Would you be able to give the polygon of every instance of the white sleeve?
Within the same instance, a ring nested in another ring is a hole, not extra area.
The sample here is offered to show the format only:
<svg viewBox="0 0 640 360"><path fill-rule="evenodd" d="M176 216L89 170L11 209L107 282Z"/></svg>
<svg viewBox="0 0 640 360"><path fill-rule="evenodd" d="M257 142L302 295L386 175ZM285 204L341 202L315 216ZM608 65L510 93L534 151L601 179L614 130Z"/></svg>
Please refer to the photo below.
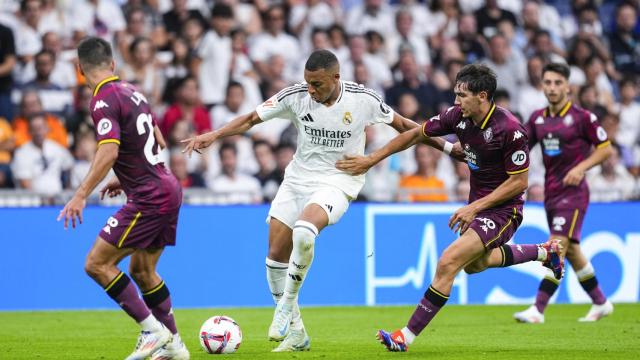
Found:
<svg viewBox="0 0 640 360"><path fill-rule="evenodd" d="M19 180L25 180L33 178L34 176L32 169L34 169L34 164L30 164L28 160L28 156L27 152L23 149L18 148L15 153L11 167L12 172L14 177Z"/></svg>
<svg viewBox="0 0 640 360"><path fill-rule="evenodd" d="M379 123L384 123L389 124L393 121L394 113L391 107L384 102L374 91L368 89L369 94L362 94L362 96L366 96L368 103L371 108L371 116L368 121L367 125L371 125Z"/></svg>
<svg viewBox="0 0 640 360"><path fill-rule="evenodd" d="M306 87L299 85L295 85L284 89L261 104L255 109L262 121L266 121L278 118L287 119L292 121L296 119L295 114L291 107L292 102L296 97L297 93L306 92Z"/></svg>
<svg viewBox="0 0 640 360"><path fill-rule="evenodd" d="M204 59L208 57L214 47L212 43L213 43L212 39L209 33L206 33L202 38L196 47L196 51L195 52L197 57L201 59Z"/></svg>

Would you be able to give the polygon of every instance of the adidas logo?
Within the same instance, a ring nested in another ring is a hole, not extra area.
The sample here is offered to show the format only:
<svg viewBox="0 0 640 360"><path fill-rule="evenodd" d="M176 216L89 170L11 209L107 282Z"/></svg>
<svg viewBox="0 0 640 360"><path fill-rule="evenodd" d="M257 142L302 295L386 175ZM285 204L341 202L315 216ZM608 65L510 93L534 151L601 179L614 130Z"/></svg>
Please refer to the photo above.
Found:
<svg viewBox="0 0 640 360"><path fill-rule="evenodd" d="M328 204L325 204L325 205L329 210L329 212L332 212L333 206Z"/></svg>
<svg viewBox="0 0 640 360"><path fill-rule="evenodd" d="M314 122L314 120L311 116L310 114L307 114L301 118L301 121L308 122Z"/></svg>
<svg viewBox="0 0 640 360"><path fill-rule="evenodd" d="M295 281L302 281L302 277L299 275L293 274L289 274L289 277Z"/></svg>
<svg viewBox="0 0 640 360"><path fill-rule="evenodd" d="M461 123L460 121L456 127L464 130L465 128L466 130L466 123L463 121L461 121Z"/></svg>

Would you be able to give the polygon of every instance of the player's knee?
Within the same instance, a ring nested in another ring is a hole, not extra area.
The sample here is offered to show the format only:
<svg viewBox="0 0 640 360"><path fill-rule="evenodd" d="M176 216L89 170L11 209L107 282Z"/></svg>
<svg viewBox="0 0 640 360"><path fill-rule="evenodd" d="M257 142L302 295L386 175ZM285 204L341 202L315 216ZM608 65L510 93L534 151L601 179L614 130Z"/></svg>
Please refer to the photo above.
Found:
<svg viewBox="0 0 640 360"><path fill-rule="evenodd" d="M102 275L107 273L108 266L99 262L95 261L95 259L91 257L87 257L85 261L84 269L87 275L94 279L99 277Z"/></svg>
<svg viewBox="0 0 640 360"><path fill-rule="evenodd" d="M459 266L456 258L452 252L446 250L440 258L437 265L437 272L443 275L450 275L455 273Z"/></svg>
<svg viewBox="0 0 640 360"><path fill-rule="evenodd" d="M479 261L475 261L471 263L464 267L464 271L468 274L471 274L478 273L486 269L487 265L485 262Z"/></svg>
<svg viewBox="0 0 640 360"><path fill-rule="evenodd" d="M580 254L580 250L579 245L572 243L568 246L568 247L566 251L566 256L569 261L573 262L574 259Z"/></svg>
<svg viewBox="0 0 640 360"><path fill-rule="evenodd" d="M305 251L312 250L318 233L317 227L313 224L309 222L301 220L299 220L294 224L293 235L293 245L295 249Z"/></svg>
<svg viewBox="0 0 640 360"><path fill-rule="evenodd" d="M148 269L134 266L130 266L129 273L133 279L141 288L145 289L150 287L154 285L155 281L155 271Z"/></svg>

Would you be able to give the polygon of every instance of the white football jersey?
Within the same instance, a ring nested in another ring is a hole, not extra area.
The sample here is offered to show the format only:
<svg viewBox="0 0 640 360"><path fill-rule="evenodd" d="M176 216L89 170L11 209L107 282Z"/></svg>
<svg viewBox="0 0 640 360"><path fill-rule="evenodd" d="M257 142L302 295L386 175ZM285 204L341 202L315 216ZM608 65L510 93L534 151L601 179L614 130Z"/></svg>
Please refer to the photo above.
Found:
<svg viewBox="0 0 640 360"><path fill-rule="evenodd" d="M284 118L292 121L298 130L297 150L292 161L285 171L285 181L308 186L319 185L330 185L339 188L352 198L356 198L365 181L364 175L352 176L335 168L335 163L346 155L363 155L365 146L365 127L378 123L391 123L393 119L393 111L374 91L352 82L340 81L341 92L334 104L328 107L313 100L307 92L307 84L297 84L284 89L257 107L256 111L263 122L276 118Z"/></svg>

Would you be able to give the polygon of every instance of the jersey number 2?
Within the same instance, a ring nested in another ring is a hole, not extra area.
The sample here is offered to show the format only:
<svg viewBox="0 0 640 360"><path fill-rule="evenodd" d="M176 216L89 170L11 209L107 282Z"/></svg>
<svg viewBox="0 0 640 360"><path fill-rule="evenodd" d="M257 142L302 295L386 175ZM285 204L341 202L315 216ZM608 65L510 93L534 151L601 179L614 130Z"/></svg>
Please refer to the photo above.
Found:
<svg viewBox="0 0 640 360"><path fill-rule="evenodd" d="M160 159L158 153L154 150L154 146L156 143L154 132L154 128L152 120L151 115L146 113L140 113L136 120L136 124L137 130L139 135L143 135L148 132L148 136L144 148L144 153L147 160L151 165L155 165L159 163Z"/></svg>

